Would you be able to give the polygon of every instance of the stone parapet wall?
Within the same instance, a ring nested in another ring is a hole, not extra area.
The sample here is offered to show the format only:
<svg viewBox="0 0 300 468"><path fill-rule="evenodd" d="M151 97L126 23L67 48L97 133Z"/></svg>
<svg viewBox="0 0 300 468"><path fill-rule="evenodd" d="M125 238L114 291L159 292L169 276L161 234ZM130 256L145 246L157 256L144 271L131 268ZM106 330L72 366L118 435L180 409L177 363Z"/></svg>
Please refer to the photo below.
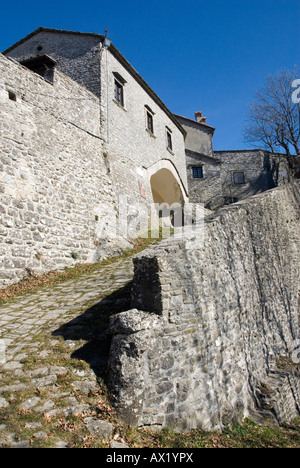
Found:
<svg viewBox="0 0 300 468"><path fill-rule="evenodd" d="M132 309L112 317L111 330L113 336L108 373L108 383L114 397L114 403L121 417L130 424L168 426L180 430L188 430L192 428L221 429L226 425L249 416L261 421L267 418L280 423L290 420L299 414L300 399L299 370L294 354L299 342L300 197L300 183L294 183L251 198L225 208L205 219L205 228L194 230L183 238L167 240L154 248L143 252L135 258L135 277L133 283Z"/></svg>

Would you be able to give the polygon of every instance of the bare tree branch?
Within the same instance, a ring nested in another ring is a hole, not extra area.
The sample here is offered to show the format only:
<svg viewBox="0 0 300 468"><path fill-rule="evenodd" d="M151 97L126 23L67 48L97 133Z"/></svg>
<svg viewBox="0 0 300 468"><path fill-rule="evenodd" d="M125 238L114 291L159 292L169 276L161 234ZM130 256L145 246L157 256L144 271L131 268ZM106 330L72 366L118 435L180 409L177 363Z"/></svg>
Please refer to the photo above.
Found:
<svg viewBox="0 0 300 468"><path fill-rule="evenodd" d="M276 75L268 77L263 87L256 92L254 101L249 107L249 111L247 123L244 132L245 141L258 146L262 146L266 149L272 152L284 152L291 166L293 157L300 154L300 104L292 102L292 95L293 91L292 84L295 79L299 78L299 73L296 68L292 71L286 70L279 71Z"/></svg>

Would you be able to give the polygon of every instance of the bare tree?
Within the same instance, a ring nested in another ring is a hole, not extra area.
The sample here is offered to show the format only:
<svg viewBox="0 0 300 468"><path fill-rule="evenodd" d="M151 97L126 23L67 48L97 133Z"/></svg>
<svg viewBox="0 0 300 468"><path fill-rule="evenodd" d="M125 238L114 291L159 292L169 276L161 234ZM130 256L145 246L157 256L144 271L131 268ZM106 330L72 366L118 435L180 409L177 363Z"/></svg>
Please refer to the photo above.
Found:
<svg viewBox="0 0 300 468"><path fill-rule="evenodd" d="M247 123L244 133L246 142L259 146L263 145L263 148L274 153L279 152L284 153L288 161L290 169L293 169L295 156L300 156L300 107L299 103L293 102L292 96L294 90L292 86L293 81L299 77L296 69L292 71L287 70L279 71L276 75L268 77L264 86L256 92L254 102L250 105Z"/></svg>

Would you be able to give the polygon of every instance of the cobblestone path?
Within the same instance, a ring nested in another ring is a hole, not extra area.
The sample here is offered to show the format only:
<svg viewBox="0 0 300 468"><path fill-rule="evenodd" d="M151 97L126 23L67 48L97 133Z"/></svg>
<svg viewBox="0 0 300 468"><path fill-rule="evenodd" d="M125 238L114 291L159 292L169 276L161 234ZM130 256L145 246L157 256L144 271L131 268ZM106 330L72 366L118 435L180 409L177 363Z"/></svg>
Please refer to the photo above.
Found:
<svg viewBox="0 0 300 468"><path fill-rule="evenodd" d="M110 314L128 308L130 282L133 275L132 258L121 258L89 275L23 296L0 307L0 447L57 447L122 446L124 441L114 421L114 413L107 400L102 379L104 375L109 346L109 336L107 332L108 321Z"/></svg>

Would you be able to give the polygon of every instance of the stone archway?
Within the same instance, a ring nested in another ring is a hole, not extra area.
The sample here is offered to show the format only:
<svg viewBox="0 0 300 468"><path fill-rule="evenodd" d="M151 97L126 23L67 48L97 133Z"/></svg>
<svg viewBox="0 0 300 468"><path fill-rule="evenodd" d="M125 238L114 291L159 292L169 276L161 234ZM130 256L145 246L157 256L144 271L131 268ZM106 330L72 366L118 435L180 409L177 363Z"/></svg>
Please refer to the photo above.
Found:
<svg viewBox="0 0 300 468"><path fill-rule="evenodd" d="M164 225L171 225L175 227L181 227L183 222L183 217L184 197L180 186L173 173L169 169L163 168L152 175L150 179L150 184L154 203L156 204L158 217L162 220Z"/></svg>
<svg viewBox="0 0 300 468"><path fill-rule="evenodd" d="M163 168L150 177L150 182L154 203L166 203L171 206L172 204L177 203L183 206L184 201L181 189L177 181L171 171L167 169Z"/></svg>
<svg viewBox="0 0 300 468"><path fill-rule="evenodd" d="M188 193L180 174L174 163L167 159L161 159L147 168L144 168L143 177L150 190L155 207L152 214L155 214L155 218L163 219L163 225L168 226L174 225L174 220L177 211L183 213L183 208L185 204L189 202ZM181 215L179 226L182 222L182 217Z"/></svg>
<svg viewBox="0 0 300 468"><path fill-rule="evenodd" d="M152 193L153 195L153 188L156 193L154 197L157 197L158 202L162 201L170 204L178 202L184 204L189 202L187 189L175 165L169 159L161 159L156 163L148 167L145 171L145 177L150 182ZM169 189L164 187L165 185L169 185Z"/></svg>

